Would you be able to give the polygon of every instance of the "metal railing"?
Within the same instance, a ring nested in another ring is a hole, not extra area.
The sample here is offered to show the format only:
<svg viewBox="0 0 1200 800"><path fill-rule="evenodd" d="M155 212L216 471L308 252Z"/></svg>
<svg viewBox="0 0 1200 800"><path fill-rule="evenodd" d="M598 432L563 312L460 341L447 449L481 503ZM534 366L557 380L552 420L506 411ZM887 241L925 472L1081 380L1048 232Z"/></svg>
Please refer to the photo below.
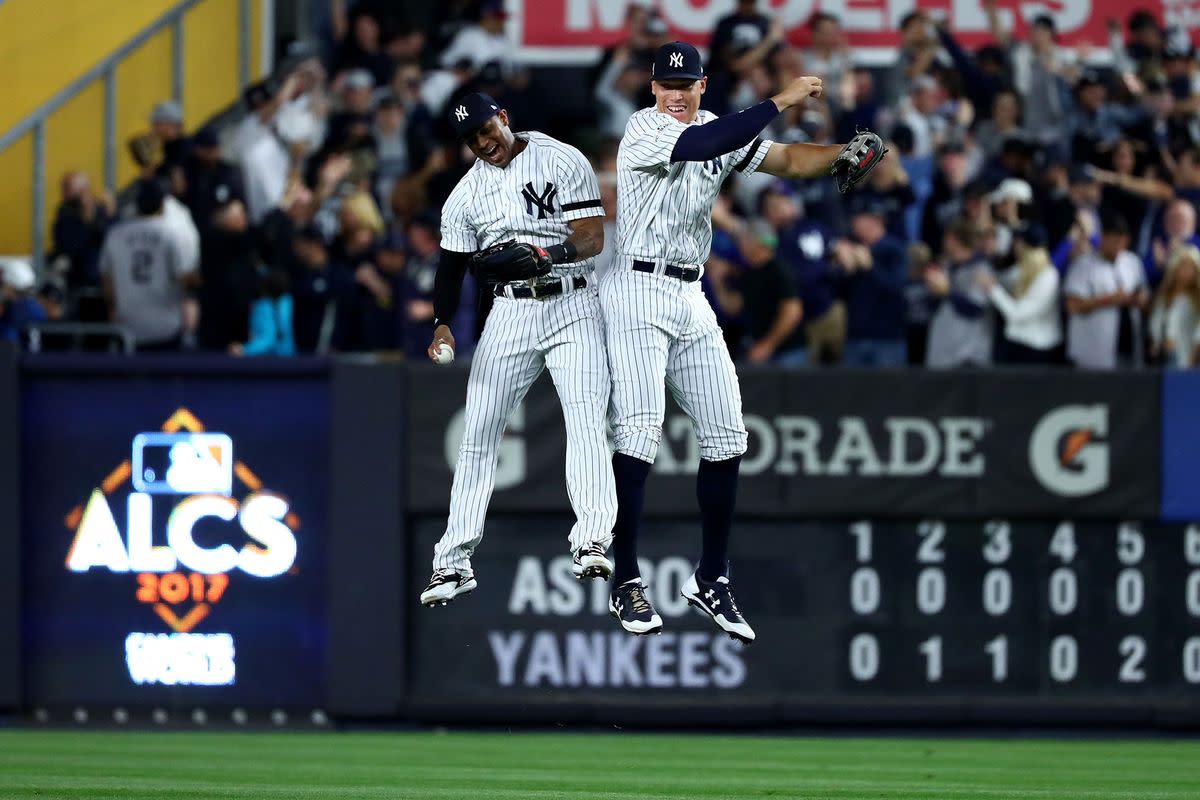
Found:
<svg viewBox="0 0 1200 800"><path fill-rule="evenodd" d="M103 121L104 185L109 192L117 191L117 67L144 44L168 27L172 27L172 84L173 100L182 104L185 92L184 67L184 18L186 13L205 0L182 0L143 29L96 65L40 106L12 128L0 135L0 153L32 132L33 153L32 220L32 263L40 275L44 269L46 216L46 129L48 118L99 79L104 81ZM240 88L244 88L250 81L252 44L250 40L251 0L239 0L238 49L238 71Z"/></svg>

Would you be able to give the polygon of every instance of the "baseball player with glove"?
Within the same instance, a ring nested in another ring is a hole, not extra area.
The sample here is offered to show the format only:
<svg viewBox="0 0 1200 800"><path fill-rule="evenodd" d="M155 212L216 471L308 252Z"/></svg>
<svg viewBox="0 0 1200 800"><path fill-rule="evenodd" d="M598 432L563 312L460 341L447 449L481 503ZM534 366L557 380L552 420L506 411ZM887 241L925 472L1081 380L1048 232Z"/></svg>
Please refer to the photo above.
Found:
<svg viewBox="0 0 1200 800"><path fill-rule="evenodd" d="M482 537L486 511L494 486L497 450L509 418L543 368L548 367L563 407L567 436L566 477L569 499L577 519L569 534L576 578L609 577L613 566L605 554L611 539L616 507L606 423L611 384L605 349L605 333L593 269L595 257L602 249L604 216L597 179L587 159L575 148L538 132L513 133L506 113L487 95L473 93L450 105L451 123L478 160L449 195L441 213L442 250L434 287L435 332L427 354L437 364L451 359L455 340L448 324L455 314L466 268L496 299L476 349L469 376L464 433L454 472L447 529L435 547L432 579L419 598L424 605L443 604L477 587L470 559Z"/></svg>
<svg viewBox="0 0 1200 800"><path fill-rule="evenodd" d="M631 116L618 149L617 253L600 289L613 379L612 423L616 454L612 457L619 505L613 543L615 569L609 609L625 630L637 634L657 633L663 627L640 578L637 559L637 538L646 480L660 442L665 411L664 383L693 423L701 457L696 484L702 526L702 551L696 572L683 584L682 595L732 637L748 644L756 635L739 610L729 578L727 553L734 512L739 463L748 446L737 376L713 311L701 291L699 280L712 243L711 212L720 186L732 171L747 174L758 170L789 179L833 175L843 193L862 181L886 154L882 140L875 133L861 132L848 145L778 144L757 136L782 111L823 93L821 79L800 76L772 98L743 111L720 118L698 108L707 83L699 54L693 46L675 41L657 49L651 78L656 104Z"/></svg>

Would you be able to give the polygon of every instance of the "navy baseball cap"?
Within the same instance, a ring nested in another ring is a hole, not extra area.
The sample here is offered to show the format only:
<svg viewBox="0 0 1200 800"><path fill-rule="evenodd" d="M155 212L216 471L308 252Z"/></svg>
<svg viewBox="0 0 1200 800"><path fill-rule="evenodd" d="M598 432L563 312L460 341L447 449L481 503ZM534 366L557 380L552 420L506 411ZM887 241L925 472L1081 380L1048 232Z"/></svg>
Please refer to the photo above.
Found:
<svg viewBox="0 0 1200 800"><path fill-rule="evenodd" d="M688 43L676 41L661 46L656 50L651 78L657 81L672 80L700 80L703 76L702 62L698 50Z"/></svg>
<svg viewBox="0 0 1200 800"><path fill-rule="evenodd" d="M486 94L480 93L473 93L461 97L450 105L450 119L456 134L460 139L464 139L481 127L492 117L500 111L500 106L493 98Z"/></svg>

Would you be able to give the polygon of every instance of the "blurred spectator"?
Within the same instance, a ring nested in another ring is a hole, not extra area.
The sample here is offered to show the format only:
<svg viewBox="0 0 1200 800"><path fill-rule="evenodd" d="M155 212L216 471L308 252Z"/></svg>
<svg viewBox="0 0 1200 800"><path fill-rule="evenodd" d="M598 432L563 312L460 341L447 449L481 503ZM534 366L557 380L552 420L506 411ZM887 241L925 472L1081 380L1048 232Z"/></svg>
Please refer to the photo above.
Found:
<svg viewBox="0 0 1200 800"><path fill-rule="evenodd" d="M424 164L434 144L434 120L430 110L422 97L421 90L423 78L420 66L415 60L407 60L399 63L391 85L392 93L399 102L403 113L403 124L409 168L417 164ZM380 197L381 202L388 203L388 197Z"/></svg>
<svg viewBox="0 0 1200 800"><path fill-rule="evenodd" d="M783 43L785 32L782 26L758 11L756 0L737 0L734 12L717 21L709 46L708 81L707 89L701 100L701 106L720 116L737 109L731 107L731 98L738 81L754 67L766 61L772 52Z"/></svg>
<svg viewBox="0 0 1200 800"><path fill-rule="evenodd" d="M292 247L292 290L294 310L293 327L296 348L300 353L326 353L330 348L336 316L337 277L331 268L328 248L321 232L313 225L307 225L296 232Z"/></svg>
<svg viewBox="0 0 1200 800"><path fill-rule="evenodd" d="M1200 250L1193 244L1180 244L1172 250L1166 264L1166 274L1155 296L1149 322L1151 353L1156 361L1172 367L1183 368L1195 367L1200 360Z"/></svg>
<svg viewBox="0 0 1200 800"><path fill-rule="evenodd" d="M642 91L650 79L650 73L640 61L635 61L629 48L621 47L616 50L598 79L595 90L600 120L601 133L607 137L619 139L623 136L626 123L631 115L638 109Z"/></svg>
<svg viewBox="0 0 1200 800"><path fill-rule="evenodd" d="M113 220L115 208L114 198L107 192L97 195L93 190L88 176L84 172L70 171L63 176L61 183L62 200L57 211L53 227L53 249L56 257L65 259L66 279L72 289L100 287L100 278L98 268L99 252L108 229Z"/></svg>
<svg viewBox="0 0 1200 800"><path fill-rule="evenodd" d="M912 84L921 76L928 75L938 60L940 49L934 25L925 11L919 10L908 13L900 21L900 45L896 63L889 70L885 103L890 106L895 106L912 92Z"/></svg>
<svg viewBox="0 0 1200 800"><path fill-rule="evenodd" d="M1071 262L1099 244L1100 216L1102 189L1096 177L1096 170L1089 166L1078 166L1072 165L1069 170L1069 186L1070 206L1067 210L1070 215L1066 237L1060 240L1051 254L1052 260L1061 275L1065 275ZM1056 219L1056 225L1068 220Z"/></svg>
<svg viewBox="0 0 1200 800"><path fill-rule="evenodd" d="M1200 246L1200 238L1197 234L1197 216L1195 207L1188 200L1176 199L1167 205L1163 218L1163 231L1152 239L1150 247L1143 260L1145 265L1148 283L1152 287L1157 287L1162 281L1166 270L1168 257L1176 248L1182 245Z"/></svg>
<svg viewBox="0 0 1200 800"><path fill-rule="evenodd" d="M395 345L392 286L378 268L378 251L385 226L381 214L369 193L358 192L347 197L340 207L340 230L330 251L331 272L333 273L337 304L336 324L333 335L333 348L344 352L392 349Z"/></svg>
<svg viewBox="0 0 1200 800"><path fill-rule="evenodd" d="M1112 170L1094 170L1094 175L1103 186L1101 204L1103 209L1110 210L1123 217L1129 226L1133 244L1140 250L1148 246L1148 212L1151 208L1151 203L1166 202L1174 198L1174 192L1170 185L1145 171L1139 175L1135 145L1130 139L1120 139L1112 150Z"/></svg>
<svg viewBox="0 0 1200 800"><path fill-rule="evenodd" d="M869 176L866 185L859 188L858 207L870 206L881 210L885 217L885 222L888 235L903 240L909 239L907 219L909 209L918 202L900 158L893 156L884 159Z"/></svg>
<svg viewBox="0 0 1200 800"><path fill-rule="evenodd" d="M407 259L398 285L403 304L400 319L403 350L408 357L418 361L427 358L427 350L433 329L432 324L434 318L433 295L434 282L440 258L440 227L436 214L430 213L420 215L407 226ZM478 305L479 293L474 278L468 274L463 282L457 314L451 324L453 329L462 333L456 335L456 357L468 356L474 347L475 316Z"/></svg>
<svg viewBox="0 0 1200 800"><path fill-rule="evenodd" d="M151 132L162 145L163 157L159 170L160 177L165 177L173 188L176 171L182 169L188 154L188 141L184 134L182 106L174 100L157 103L153 108L150 117Z"/></svg>
<svg viewBox="0 0 1200 800"><path fill-rule="evenodd" d="M426 73L420 91L420 97L435 119L442 116L451 97L465 91L465 87L476 78L476 73L469 59L464 58L443 69L432 70Z"/></svg>
<svg viewBox="0 0 1200 800"><path fill-rule="evenodd" d="M838 17L830 13L818 11L810 19L808 23L811 39L810 47L804 54L804 62L807 73L821 77L828 92L837 92L847 78L853 80L851 73L853 65L845 35Z"/></svg>
<svg viewBox="0 0 1200 800"><path fill-rule="evenodd" d="M339 102L337 110L330 118L327 142L331 146L349 150L357 146L363 137L369 133L373 104L374 80L368 71L361 69L355 69L340 74L334 84Z"/></svg>
<svg viewBox="0 0 1200 800"><path fill-rule="evenodd" d="M33 268L27 259L3 258L0 262L0 342L5 341L19 342L24 328L29 324L47 320L49 316L43 306L35 295L36 280Z"/></svg>
<svg viewBox="0 0 1200 800"><path fill-rule="evenodd" d="M504 81L519 82L523 80L520 67L512 58L516 50L515 43L508 37L505 29L508 17L503 0L481 0L479 23L462 28L439 58L445 68L467 61L475 72L480 72L490 65L498 67L500 76Z"/></svg>
<svg viewBox="0 0 1200 800"><path fill-rule="evenodd" d="M1059 149L1067 131L1067 116L1071 108L1069 87L1075 76L1073 53L1057 45L1054 19L1045 13L1036 17L1030 22L1028 43L1016 40L1010 27L1003 22L997 0L985 0L984 7L992 33L999 43L1008 50L1013 72L1013 84L1024 100L1024 125L1038 144Z"/></svg>
<svg viewBox="0 0 1200 800"><path fill-rule="evenodd" d="M905 286L909 277L905 241L890 234L887 228L889 206L878 199L863 197L855 204L851 218L852 243L845 243L835 251L835 259L845 272L847 331L843 362L849 366L901 367L906 363Z"/></svg>
<svg viewBox="0 0 1200 800"><path fill-rule="evenodd" d="M258 284L256 246L244 204L239 199L232 199L215 210L203 238L201 265L202 284L199 291L200 323L198 338L201 348L225 352L233 342L244 342L248 335L250 308L256 297Z"/></svg>
<svg viewBox="0 0 1200 800"><path fill-rule="evenodd" d="M1170 88L1175 97L1180 100L1189 101L1194 112L1196 97L1200 92L1200 74L1195 61L1195 49L1188 31L1180 27L1172 26L1165 33L1163 48L1163 68Z"/></svg>
<svg viewBox="0 0 1200 800"><path fill-rule="evenodd" d="M910 366L923 366L926 360L929 325L933 315L934 307L933 299L926 283L926 276L933 264L932 249L922 241L913 241L907 247L908 265L908 276L904 287L907 359Z"/></svg>
<svg viewBox="0 0 1200 800"><path fill-rule="evenodd" d="M808 361L804 337L800 327L804 309L793 279L775 257L776 234L771 228L764 226L754 231L745 231L739 238L739 246L745 266L739 277L744 325L744 359L750 363L783 366L804 366Z"/></svg>
<svg viewBox="0 0 1200 800"><path fill-rule="evenodd" d="M369 10L357 8L347 15L345 0L331 0L330 4L332 28L337 44L333 62L333 72L336 74L345 70L365 70L372 76L373 84L384 85L390 82L394 65L391 56L382 49L382 27L379 19Z"/></svg>
<svg viewBox="0 0 1200 800"><path fill-rule="evenodd" d="M189 265L183 251L185 246L164 218L165 191L157 180L144 178L137 185L136 218L113 227L106 237L100 256L100 270L111 319L130 330L139 352L179 350L184 332L184 291L196 287L199 278L194 265Z"/></svg>
<svg viewBox="0 0 1200 800"><path fill-rule="evenodd" d="M950 139L961 141L961 134L942 113L943 88L937 79L931 75L923 74L912 79L910 94L899 104L899 122L907 127L913 134L912 156L925 157L931 155L941 147L942 143Z"/></svg>
<svg viewBox="0 0 1200 800"><path fill-rule="evenodd" d="M192 138L190 156L185 165L186 192L183 198L203 239L212 226L215 212L235 200L244 203L245 199L241 173L236 167L223 160L217 134L212 128L204 128Z"/></svg>
<svg viewBox="0 0 1200 800"><path fill-rule="evenodd" d="M1036 222L1016 230L1014 247L1015 265L998 281L990 272L980 273L980 284L1004 320L1004 330L997 347L997 360L1002 363L1019 364L1051 364L1056 362L1062 341L1061 309L1058 272L1050 262L1045 229Z"/></svg>
<svg viewBox="0 0 1200 800"><path fill-rule="evenodd" d="M990 195L991 208L990 213L995 225L997 239L995 253L988 254L1006 260L1012 251L1014 233L1021 228L1033 202L1033 190L1029 183L1019 178L1006 178Z"/></svg>
<svg viewBox="0 0 1200 800"><path fill-rule="evenodd" d="M1200 147L1190 146L1177 156L1176 167L1173 177L1176 196L1187 200L1200 210Z"/></svg>
<svg viewBox="0 0 1200 800"><path fill-rule="evenodd" d="M1076 108L1070 119L1072 157L1081 162L1097 163L1100 158L1110 153L1121 138L1124 130L1138 122L1146 115L1142 108L1131 108L1108 101L1108 88L1102 76L1095 72L1088 70L1083 72L1075 86Z"/></svg>
<svg viewBox="0 0 1200 800"><path fill-rule="evenodd" d="M375 196L382 201L390 201L396 181L409 172L409 153L405 127L405 111L398 98L388 93L380 99L376 107L371 134L373 138L378 156L378 166L374 184ZM393 215L389 202L384 202L382 209L386 219L391 219Z"/></svg>
<svg viewBox="0 0 1200 800"><path fill-rule="evenodd" d="M937 171L934 177L932 194L925 203L921 228L921 240L932 245L940 245L946 225L963 213L968 176L968 161L964 146L959 142L951 141L938 150Z"/></svg>
<svg viewBox="0 0 1200 800"><path fill-rule="evenodd" d="M927 366L935 368L959 367L968 365L985 366L992 362L992 321L986 293L982 286L991 270L978 250L977 231L969 223L959 220L946 230L942 249L943 263L928 269L925 274L925 283L936 309L930 321L926 359Z"/></svg>
<svg viewBox="0 0 1200 800"><path fill-rule="evenodd" d="M1161 61L1163 46L1163 31L1155 14L1147 9L1139 9L1130 13L1127 22L1129 36L1127 41L1122 36L1121 29L1117 20L1110 18L1107 22L1109 33L1109 46L1114 58L1114 68L1122 72L1137 73L1140 68Z"/></svg>
<svg viewBox="0 0 1200 800"><path fill-rule="evenodd" d="M987 160L997 160L1005 142L1013 138L1025 139L1026 135L1021 123L1021 103L1019 95L1009 88L996 93L991 106L990 118L984 120L977 125L973 136Z"/></svg>
<svg viewBox="0 0 1200 800"><path fill-rule="evenodd" d="M262 355L285 356L295 355L296 349L293 332L293 299L289 290L289 280L286 274L279 271L270 271L260 280L258 297L251 307L249 323L250 338L246 343L234 342L229 345L229 351L232 355L245 356L258 356Z"/></svg>
<svg viewBox="0 0 1200 800"><path fill-rule="evenodd" d="M1075 366L1092 369L1110 369L1119 366L1134 366L1142 364L1141 312L1149 299L1141 261L1128 249L1130 238L1129 225L1121 214L1107 213L1102 216L1099 247L1076 258L1067 274L1063 289L1068 315L1067 355Z"/></svg>
<svg viewBox="0 0 1200 800"><path fill-rule="evenodd" d="M981 47L973 56L965 51L949 29L947 17L942 17L936 24L936 32L939 43L951 61L953 72L962 83L965 97L980 116L986 118L993 106L997 93L1005 89L1008 83L1007 62L1003 49L993 45Z"/></svg>

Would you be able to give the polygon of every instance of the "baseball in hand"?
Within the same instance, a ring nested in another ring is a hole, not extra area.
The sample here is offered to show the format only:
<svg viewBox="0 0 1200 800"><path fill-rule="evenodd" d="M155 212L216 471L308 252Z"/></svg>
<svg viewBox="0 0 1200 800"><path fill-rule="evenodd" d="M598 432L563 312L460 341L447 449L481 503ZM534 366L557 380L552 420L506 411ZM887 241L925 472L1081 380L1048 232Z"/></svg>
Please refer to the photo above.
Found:
<svg viewBox="0 0 1200 800"><path fill-rule="evenodd" d="M454 349L447 343L443 342L438 345L436 353L436 363L440 365L448 364L454 360Z"/></svg>

